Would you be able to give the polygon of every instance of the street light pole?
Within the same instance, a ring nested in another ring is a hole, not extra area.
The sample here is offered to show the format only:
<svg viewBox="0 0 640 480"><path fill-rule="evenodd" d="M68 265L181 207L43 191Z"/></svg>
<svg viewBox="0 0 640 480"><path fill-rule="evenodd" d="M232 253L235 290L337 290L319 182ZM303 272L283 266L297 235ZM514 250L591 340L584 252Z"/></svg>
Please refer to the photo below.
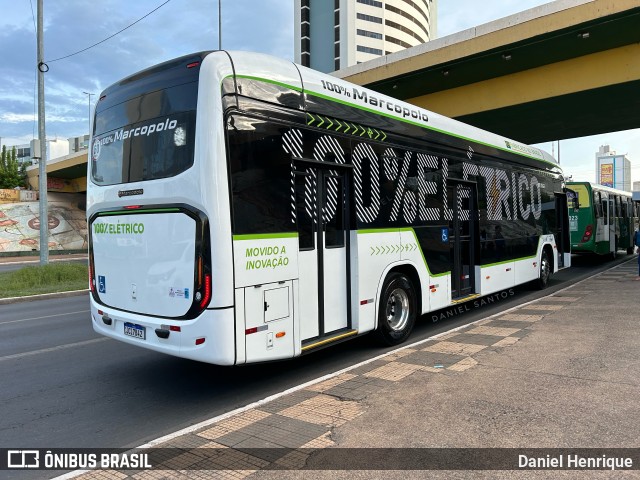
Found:
<svg viewBox="0 0 640 480"><path fill-rule="evenodd" d="M218 24L219 30L218 34L219 33L218 37L219 43L219 50L221 50L222 38L222 30L221 11L221 1L223 0L218 0L218 14L219 26Z"/></svg>
<svg viewBox="0 0 640 480"><path fill-rule="evenodd" d="M91 134L91 96L93 96L96 94L84 91L82 93L88 95L88 99L89 115L89 130L88 132L90 136Z"/></svg>
<svg viewBox="0 0 640 480"><path fill-rule="evenodd" d="M40 147L39 174L39 201L40 265L46 265L49 261L48 230L48 201L47 197L46 146L45 116L44 83L44 74L48 69L44 61L43 22L43 0L37 0L37 50L38 88L38 135Z"/></svg>

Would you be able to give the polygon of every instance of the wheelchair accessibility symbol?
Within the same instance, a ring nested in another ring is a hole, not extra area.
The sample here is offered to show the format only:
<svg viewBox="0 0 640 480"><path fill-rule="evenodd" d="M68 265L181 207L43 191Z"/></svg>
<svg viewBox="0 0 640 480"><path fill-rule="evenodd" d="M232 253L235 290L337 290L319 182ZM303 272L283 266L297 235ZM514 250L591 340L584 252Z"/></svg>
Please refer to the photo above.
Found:
<svg viewBox="0 0 640 480"><path fill-rule="evenodd" d="M449 234L448 229L447 227L443 227L441 230L441 239L443 243L445 243L449 241Z"/></svg>
<svg viewBox="0 0 640 480"><path fill-rule="evenodd" d="M106 283L105 276L98 276L98 289L99 293L106 293Z"/></svg>

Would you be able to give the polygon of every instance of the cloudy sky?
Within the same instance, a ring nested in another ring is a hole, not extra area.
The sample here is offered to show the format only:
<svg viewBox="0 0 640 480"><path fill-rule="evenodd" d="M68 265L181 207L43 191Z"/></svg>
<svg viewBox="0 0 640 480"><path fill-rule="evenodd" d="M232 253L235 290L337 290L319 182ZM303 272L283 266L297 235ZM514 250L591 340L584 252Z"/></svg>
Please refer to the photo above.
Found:
<svg viewBox="0 0 640 480"><path fill-rule="evenodd" d="M47 138L67 138L88 133L89 117L89 96L82 92L97 93L119 79L149 66L181 55L203 50L217 49L218 43L218 0L169 0L138 0L44 0L45 58L51 70L45 75ZM37 136L36 103L36 49L35 18L36 0L0 0L0 142L4 145L24 144ZM263 52L293 60L293 0L222 0L222 48ZM561 141L561 162L566 172L581 180L594 180L595 153L601 144L608 144L619 153L627 153L632 161L632 180L640 180L640 129L569 140ZM546 3L540 0L439 0L438 36L444 36ZM136 21L161 5L159 9L125 31L91 49L68 58L57 60L101 41ZM551 153L551 142L538 145ZM553 147L557 156L557 143Z"/></svg>

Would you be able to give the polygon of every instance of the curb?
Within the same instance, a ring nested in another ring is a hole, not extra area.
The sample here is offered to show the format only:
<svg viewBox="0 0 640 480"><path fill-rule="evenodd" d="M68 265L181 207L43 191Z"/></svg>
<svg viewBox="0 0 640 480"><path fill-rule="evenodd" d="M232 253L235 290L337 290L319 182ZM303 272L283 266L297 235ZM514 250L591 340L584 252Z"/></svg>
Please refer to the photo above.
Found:
<svg viewBox="0 0 640 480"><path fill-rule="evenodd" d="M80 290L63 292L43 294L37 295L17 297L4 298L0 298L0 305L10 304L31 301L51 299L59 298L63 298L88 294L89 290L85 289L86 290Z"/></svg>

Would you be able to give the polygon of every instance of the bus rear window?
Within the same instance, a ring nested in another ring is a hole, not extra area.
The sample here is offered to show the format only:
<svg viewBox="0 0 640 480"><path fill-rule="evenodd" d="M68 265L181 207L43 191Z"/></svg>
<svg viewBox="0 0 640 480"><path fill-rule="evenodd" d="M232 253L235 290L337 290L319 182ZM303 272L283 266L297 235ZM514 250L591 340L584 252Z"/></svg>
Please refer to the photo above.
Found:
<svg viewBox="0 0 640 480"><path fill-rule="evenodd" d="M191 83L148 93L103 109L98 108L96 112L94 134L91 149L91 177L94 183L100 185L110 185L165 178L177 175L192 166L195 129L197 84Z"/></svg>

